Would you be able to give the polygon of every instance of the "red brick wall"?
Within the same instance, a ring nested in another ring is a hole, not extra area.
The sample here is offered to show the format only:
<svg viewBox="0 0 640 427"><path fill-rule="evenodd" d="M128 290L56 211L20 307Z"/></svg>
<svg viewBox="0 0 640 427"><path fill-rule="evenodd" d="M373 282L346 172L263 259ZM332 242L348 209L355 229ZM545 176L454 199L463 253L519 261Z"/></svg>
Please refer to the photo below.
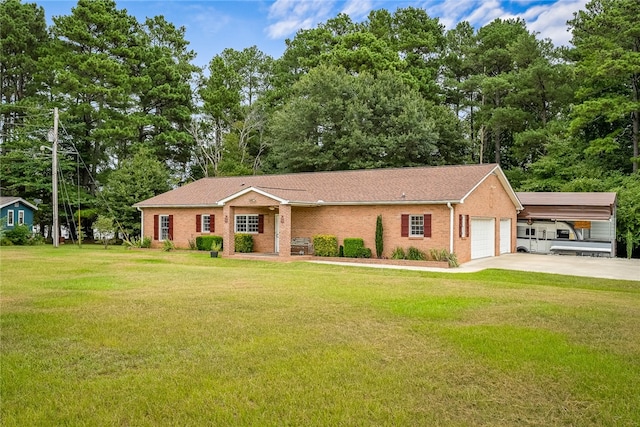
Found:
<svg viewBox="0 0 640 427"><path fill-rule="evenodd" d="M254 235L254 252L275 252L275 215L282 212L284 216L279 232L287 241L295 237L312 237L317 234L332 234L337 236L340 245L344 239L352 237L363 238L366 247L370 248L375 256L375 229L377 216L382 214L384 231L384 256L389 257L395 247L407 248L413 246L427 252L431 249L449 249L450 211L446 205L404 205L292 207L284 206L277 208L278 202L253 191L229 202L227 208L233 207L231 216L242 214L264 214L264 233ZM516 209L496 176L491 175L475 189L463 204L454 205L454 250L460 262L468 262L471 257L470 238L459 238L458 215L463 214L475 217L496 218L496 243L495 254L499 256L500 232L500 218L511 218L512 231L511 250L515 250L516 228ZM168 209L144 208L144 236L153 236L153 215L174 215L174 242L177 247L187 248L189 241L204 233L196 233L196 214L215 214L215 235L223 236L225 227L233 227L233 217L226 224L222 207L207 208L180 208ZM414 238L401 236L401 218L403 214L417 215L431 214L432 224L432 237ZM288 247L283 247L281 242L281 255L288 255ZM161 247L163 242L153 241L153 247Z"/></svg>
<svg viewBox="0 0 640 427"><path fill-rule="evenodd" d="M142 234L153 239L154 233L154 215L173 215L173 241L176 247L185 248L189 248L189 240L195 240L196 237L202 235L222 235L223 225L222 208L216 207L214 208L145 208L143 211L143 225L144 229ZM208 214L215 214L215 231L210 233L196 232L196 215L205 215ZM162 247L163 243L152 239L152 247Z"/></svg>
<svg viewBox="0 0 640 427"><path fill-rule="evenodd" d="M500 255L500 219L505 218L511 218L511 252L515 251L516 237L516 221L517 213L512 201L496 176L490 175L485 181L472 192L462 204L455 205L454 232L454 250L460 262L468 262L471 258L471 246L470 238L459 238L459 227L458 214L469 215L472 218L495 218L495 255ZM472 227L470 230L470 237L473 233Z"/></svg>
<svg viewBox="0 0 640 427"><path fill-rule="evenodd" d="M339 244L342 245L344 238L363 238L366 247L370 248L375 257L375 232L377 215L382 215L384 244L384 251L383 256L390 257L394 248L399 246L405 249L411 246L418 248L426 252L433 248L444 249L449 247L448 209L441 205L409 205L403 206L393 205L387 206L350 206L300 207L294 207L292 214L292 237L312 237L317 234L331 234L337 236ZM423 237L417 238L401 236L401 218L402 214L418 215L431 214L432 222L432 237Z"/></svg>

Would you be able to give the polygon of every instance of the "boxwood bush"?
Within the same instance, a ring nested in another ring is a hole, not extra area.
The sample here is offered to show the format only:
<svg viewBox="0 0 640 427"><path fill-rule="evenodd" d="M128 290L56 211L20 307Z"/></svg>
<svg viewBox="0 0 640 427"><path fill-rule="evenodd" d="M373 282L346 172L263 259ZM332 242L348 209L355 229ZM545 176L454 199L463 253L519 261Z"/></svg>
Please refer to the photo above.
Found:
<svg viewBox="0 0 640 427"><path fill-rule="evenodd" d="M198 250L205 251L210 251L216 244L220 246L220 249L222 249L223 238L221 236L211 235L204 236L200 236L196 237L196 246Z"/></svg>
<svg viewBox="0 0 640 427"><path fill-rule="evenodd" d="M364 248L364 242L362 238L344 238L344 256L354 258L371 258L372 253L370 248Z"/></svg>
<svg viewBox="0 0 640 427"><path fill-rule="evenodd" d="M235 252L245 253L249 253L253 252L254 243L253 240L253 236L250 234L238 233L240 234L235 234L234 240L235 242Z"/></svg>
<svg viewBox="0 0 640 427"><path fill-rule="evenodd" d="M316 256L329 257L334 257L338 256L339 252L337 237L334 235L314 235L313 238L314 252Z"/></svg>

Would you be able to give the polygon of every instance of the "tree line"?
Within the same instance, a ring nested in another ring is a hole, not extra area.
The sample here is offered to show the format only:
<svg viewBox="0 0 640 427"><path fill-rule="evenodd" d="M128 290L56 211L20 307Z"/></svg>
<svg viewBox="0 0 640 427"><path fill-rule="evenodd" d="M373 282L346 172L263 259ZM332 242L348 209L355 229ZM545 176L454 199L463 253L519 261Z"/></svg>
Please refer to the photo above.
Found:
<svg viewBox="0 0 640 427"><path fill-rule="evenodd" d="M86 237L90 235L98 212L109 210L127 234L139 235L139 217L132 204L189 181L208 176L258 174L490 162L500 163L517 191L617 191L619 196L618 227L620 241L640 247L640 184L638 144L640 129L640 20L640 4L635 0L592 0L567 23L573 47L560 47L528 30L522 19L498 19L478 29L463 21L450 30L423 9L411 7L372 11L362 23L341 14L288 40L282 57L274 59L254 46L241 50L227 49L212 58L204 70L196 66L183 29L156 15L140 22L111 0L79 0L69 15L54 17L52 26L47 26L43 7L17 0L0 0L0 182L2 193L39 201L38 223L43 227L51 222L51 161L39 147L46 143L54 106L60 109L61 131L60 175L75 188L69 196L73 208L62 215L79 218Z"/></svg>

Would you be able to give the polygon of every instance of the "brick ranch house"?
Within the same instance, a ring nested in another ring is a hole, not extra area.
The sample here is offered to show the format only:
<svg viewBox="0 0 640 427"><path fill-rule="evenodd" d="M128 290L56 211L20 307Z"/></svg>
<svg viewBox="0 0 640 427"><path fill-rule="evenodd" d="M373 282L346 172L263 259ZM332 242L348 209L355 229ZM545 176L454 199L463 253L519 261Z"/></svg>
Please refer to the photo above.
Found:
<svg viewBox="0 0 640 427"><path fill-rule="evenodd" d="M375 232L377 215L383 216L384 257L390 257L394 248L412 246L427 252L431 249L445 249L455 253L461 262L515 251L517 213L523 208L500 167L494 164L443 166L232 177L204 178L133 205L141 211L142 232L143 236L153 236L152 247L161 247L164 239L171 239L177 247L187 248L190 241L201 235L213 234L223 236L223 256L234 255L234 233L253 233L255 252L292 256L292 242L308 241L318 234L336 235L341 245L344 238L363 238L366 247L371 248L375 257Z"/></svg>

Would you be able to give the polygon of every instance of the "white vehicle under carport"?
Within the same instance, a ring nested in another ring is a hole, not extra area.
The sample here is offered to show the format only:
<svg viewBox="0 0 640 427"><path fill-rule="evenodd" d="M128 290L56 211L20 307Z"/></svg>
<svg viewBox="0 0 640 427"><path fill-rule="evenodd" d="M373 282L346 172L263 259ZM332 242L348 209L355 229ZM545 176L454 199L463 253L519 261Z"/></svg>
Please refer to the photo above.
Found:
<svg viewBox="0 0 640 427"><path fill-rule="evenodd" d="M546 254L552 253L561 254L603 256L611 256L612 246L610 242L585 240L581 232L575 229L571 223L562 221L550 221L540 220L538 221L518 221L517 226L517 252L541 253Z"/></svg>

